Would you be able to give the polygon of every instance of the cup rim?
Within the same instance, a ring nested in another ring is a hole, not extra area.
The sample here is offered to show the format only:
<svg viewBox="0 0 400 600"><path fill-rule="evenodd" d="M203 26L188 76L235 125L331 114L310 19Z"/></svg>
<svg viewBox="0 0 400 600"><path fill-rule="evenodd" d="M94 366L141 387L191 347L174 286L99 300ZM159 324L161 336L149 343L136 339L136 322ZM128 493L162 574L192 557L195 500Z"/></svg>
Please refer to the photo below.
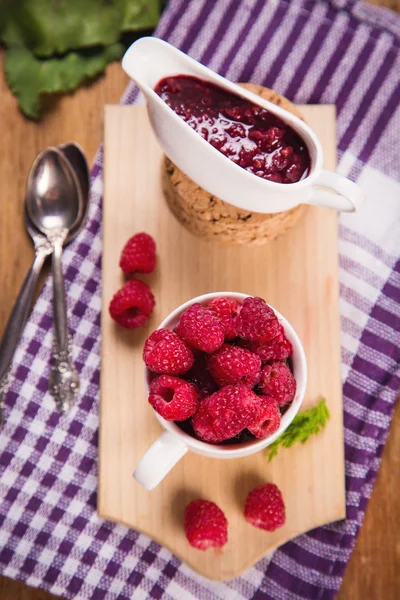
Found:
<svg viewBox="0 0 400 600"><path fill-rule="evenodd" d="M275 313L279 321L283 326L286 334L293 346L293 353L292 357L294 374L296 381L296 394L291 404L282 417L279 429L269 437L252 441L224 446L212 444L196 439L185 432L172 421L165 421L152 407L152 410L162 427L177 437L187 445L189 449L196 453L216 458L226 459L247 456L265 448L275 441L288 427L300 409L304 399L307 381L307 363L304 349L298 335L288 320L277 310L273 306L269 305ZM164 328L170 329L175 326L179 317L187 308L196 303L207 304L213 299L221 296L233 298L241 302L251 295L235 292L225 292L221 291L204 294L191 299L173 310L161 323L157 329ZM144 373L146 394L149 393L150 371L145 365Z"/></svg>

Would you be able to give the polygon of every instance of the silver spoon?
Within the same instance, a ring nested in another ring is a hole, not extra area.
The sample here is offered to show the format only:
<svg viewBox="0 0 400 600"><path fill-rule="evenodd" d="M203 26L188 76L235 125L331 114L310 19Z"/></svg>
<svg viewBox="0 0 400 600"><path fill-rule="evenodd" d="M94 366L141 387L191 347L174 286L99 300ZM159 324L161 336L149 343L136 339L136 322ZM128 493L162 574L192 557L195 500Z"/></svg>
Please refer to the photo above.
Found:
<svg viewBox="0 0 400 600"><path fill-rule="evenodd" d="M28 178L28 191L26 201L27 210L32 223L45 234L53 249L52 258L54 334L52 366L49 382L49 390L53 395L61 412L66 412L71 408L79 389L79 378L78 373L73 364L71 356L72 352L71 341L68 330L64 279L62 269L62 254L63 246L70 230L76 226L79 221L83 211L82 194L77 179L63 155L57 148L48 148L38 156Z"/></svg>
<svg viewBox="0 0 400 600"><path fill-rule="evenodd" d="M0 430L4 421L4 398L9 385L12 361L26 323L39 276L46 257L52 253L52 247L45 236L31 222L25 206L25 226L34 244L35 256L31 267L23 283L11 314L6 325L0 345ZM79 223L69 232L66 243L70 243L80 232L85 224L89 205L89 167L82 149L77 143L67 143L58 147L69 162L76 175L82 190L83 214Z"/></svg>

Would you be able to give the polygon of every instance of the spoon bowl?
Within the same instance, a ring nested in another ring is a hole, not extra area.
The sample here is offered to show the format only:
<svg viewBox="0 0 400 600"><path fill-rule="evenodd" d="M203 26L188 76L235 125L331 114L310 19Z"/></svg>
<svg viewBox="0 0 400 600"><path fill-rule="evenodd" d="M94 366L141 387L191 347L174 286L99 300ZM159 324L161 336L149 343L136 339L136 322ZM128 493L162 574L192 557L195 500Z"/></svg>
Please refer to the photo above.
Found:
<svg viewBox="0 0 400 600"><path fill-rule="evenodd" d="M74 240L83 228L86 222L89 205L90 177L89 167L85 156L83 150L79 144L73 143L67 143L57 146L67 160L77 179L81 189L82 211L80 218L68 233L64 246L68 244ZM25 226L29 235L33 241L35 246L40 243L47 240L44 233L37 228L31 220L25 204L24 217Z"/></svg>
<svg viewBox="0 0 400 600"><path fill-rule="evenodd" d="M67 243L73 240L80 231L85 223L89 206L90 186L90 175L89 166L82 148L78 143L66 143L60 145L57 147L70 164L80 186L82 197L82 212L80 220L76 224L70 231L67 238Z"/></svg>
<svg viewBox="0 0 400 600"><path fill-rule="evenodd" d="M26 205L29 216L33 224L46 235L52 231L65 229L70 230L76 226L80 219L82 212L82 195L78 181L61 151L56 148L48 148L38 155L32 166L27 183Z"/></svg>

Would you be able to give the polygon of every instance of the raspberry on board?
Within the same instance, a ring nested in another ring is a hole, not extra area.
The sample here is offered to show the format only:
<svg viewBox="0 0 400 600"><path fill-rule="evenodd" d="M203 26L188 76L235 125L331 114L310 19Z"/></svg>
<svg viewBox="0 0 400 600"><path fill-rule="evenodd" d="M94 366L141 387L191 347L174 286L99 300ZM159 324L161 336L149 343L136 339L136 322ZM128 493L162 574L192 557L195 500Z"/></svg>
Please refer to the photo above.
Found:
<svg viewBox="0 0 400 600"><path fill-rule="evenodd" d="M161 375L153 380L150 385L150 394L148 399L151 406L165 419L169 421L184 421L193 415L197 409L198 405L198 398L194 386L180 378L168 375Z"/></svg>
<svg viewBox="0 0 400 600"><path fill-rule="evenodd" d="M224 339L224 327L217 317L209 310L198 303L194 303L181 316L178 324L176 328L176 333L191 347L208 353L212 353L222 346Z"/></svg>
<svg viewBox="0 0 400 600"><path fill-rule="evenodd" d="M189 503L185 509L184 520L184 529L190 545L198 549L203 550L210 548L221 548L228 542L228 522L222 510L213 502L201 499L196 499Z"/></svg>
<svg viewBox="0 0 400 600"><path fill-rule="evenodd" d="M263 394L272 396L277 402L280 407L287 405L293 400L296 392L296 381L289 367L285 363L278 361L274 362L263 367L258 385Z"/></svg>
<svg viewBox="0 0 400 600"><path fill-rule="evenodd" d="M145 324L151 313L154 307L155 303L154 297L150 290L149 286L145 283L139 280L130 280L124 284L122 288L116 292L109 305L109 312L112 318L120 325L128 329L134 329L140 327Z"/></svg>
<svg viewBox="0 0 400 600"><path fill-rule="evenodd" d="M174 332L164 328L162 328L155 331L149 336L145 342L143 350L143 359L147 367L152 371L156 373L163 373L173 375L178 375L187 372L193 365L194 361L194 357L192 352L182 339Z"/></svg>
<svg viewBox="0 0 400 600"><path fill-rule="evenodd" d="M242 383L251 390L259 380L261 369L261 359L255 354L243 348L236 346L232 346L228 344L224 344L220 349L209 357L208 361L208 365L211 375L220 387Z"/></svg>
<svg viewBox="0 0 400 600"><path fill-rule="evenodd" d="M255 422L260 412L260 401L256 394L243 385L231 385L223 388L201 401L198 409L192 419L193 428L197 436L201 439L213 443L220 442L234 437L246 428Z"/></svg>
<svg viewBox="0 0 400 600"><path fill-rule="evenodd" d="M281 417L278 404L275 399L270 396L259 396L261 407L260 413L256 421L247 429L256 437L262 439L271 435L277 431L280 425Z"/></svg>
<svg viewBox="0 0 400 600"><path fill-rule="evenodd" d="M156 265L156 245L152 237L146 233L142 232L136 234L127 241L121 253L120 262L120 267L125 274L137 272L146 273L151 273L154 269Z"/></svg>
<svg viewBox="0 0 400 600"><path fill-rule="evenodd" d="M264 300L258 297L249 297L244 300L239 314L235 321L235 325L238 335L245 339L262 344L268 342L277 335L279 328L279 322L273 310L268 306Z"/></svg>
<svg viewBox="0 0 400 600"><path fill-rule="evenodd" d="M259 344L256 342L250 342L249 349L260 357L263 362L268 362L278 360L280 361L285 360L293 353L293 348L291 342L286 337L283 326L280 323L278 333L274 338L268 342L263 344Z"/></svg>
<svg viewBox="0 0 400 600"><path fill-rule="evenodd" d="M225 334L225 340L228 341L234 339L237 335L235 324L235 320L239 313L241 306L235 299L226 297L216 297L209 303L207 308L220 320L224 328Z"/></svg>
<svg viewBox="0 0 400 600"><path fill-rule="evenodd" d="M250 491L245 502L244 513L246 520L256 527L267 531L271 532L284 525L286 520L285 507L281 492L275 484L267 483L262 484Z"/></svg>

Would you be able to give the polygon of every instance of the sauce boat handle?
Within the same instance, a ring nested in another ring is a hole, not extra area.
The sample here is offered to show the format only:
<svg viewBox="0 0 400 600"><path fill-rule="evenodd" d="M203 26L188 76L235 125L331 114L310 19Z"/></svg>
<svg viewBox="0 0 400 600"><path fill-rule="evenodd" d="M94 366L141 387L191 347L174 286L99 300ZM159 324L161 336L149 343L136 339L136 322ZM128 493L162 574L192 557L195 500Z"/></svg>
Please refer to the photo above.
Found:
<svg viewBox="0 0 400 600"><path fill-rule="evenodd" d="M362 189L354 182L339 174L324 170L322 171L315 181L311 195L307 202L309 204L323 206L335 209L339 211L348 212L353 212L359 210L363 204L365 199L365 195ZM324 191L327 189L332 191Z"/></svg>

